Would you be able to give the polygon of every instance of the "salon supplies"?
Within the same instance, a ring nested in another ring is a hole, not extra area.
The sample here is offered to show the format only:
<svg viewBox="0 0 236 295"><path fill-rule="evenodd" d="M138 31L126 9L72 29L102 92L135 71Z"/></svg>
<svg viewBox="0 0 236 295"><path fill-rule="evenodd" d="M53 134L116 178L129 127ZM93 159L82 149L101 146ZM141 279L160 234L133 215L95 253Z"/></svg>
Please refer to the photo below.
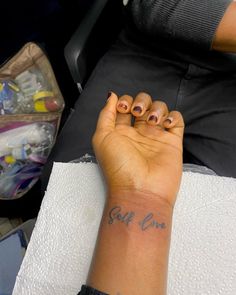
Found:
<svg viewBox="0 0 236 295"><path fill-rule="evenodd" d="M13 81L9 80L4 80L0 82L0 113L1 115L10 114L21 112L21 105L20 103L23 98L23 95L19 88Z"/></svg>
<svg viewBox="0 0 236 295"><path fill-rule="evenodd" d="M13 126L8 126L8 130L1 132L0 141L0 155L1 159L0 163L2 168L0 174L0 190L2 198L13 198L31 188L40 175L43 165L46 161L53 143L56 130L54 122L38 122L36 123L28 124L21 126L14 125L14 129Z"/></svg>
<svg viewBox="0 0 236 295"><path fill-rule="evenodd" d="M19 127L15 127L4 132L1 132L0 141L0 157L11 154L17 159L22 159L23 156L17 157L13 155L19 154L18 149L24 146L26 152L26 146L30 147L31 146L38 146L39 144L43 144L47 143L48 145L52 145L55 129L55 128L52 124L48 123L37 123L27 124ZM23 154L22 151L20 154ZM14 152L14 154L11 153Z"/></svg>
<svg viewBox="0 0 236 295"><path fill-rule="evenodd" d="M58 86L51 66L46 56L40 48L35 43L27 43L19 52L0 69L0 199L12 199L21 197L34 185L39 178L43 167L46 162L55 141L60 121L61 114L64 107L64 101Z"/></svg>
<svg viewBox="0 0 236 295"><path fill-rule="evenodd" d="M21 102L22 108L25 113L39 112L43 112L58 111L61 107L59 103L55 97L51 87L47 80L37 67L33 67L29 70L27 70L20 74L14 79L17 85L21 90L23 94L23 98Z"/></svg>
<svg viewBox="0 0 236 295"><path fill-rule="evenodd" d="M58 111L60 109L60 105L59 105L57 100L53 96L51 97L45 97L34 102L34 110L37 112L51 112Z"/></svg>
<svg viewBox="0 0 236 295"><path fill-rule="evenodd" d="M51 90L50 84L47 81L40 70L35 67L33 67L29 70L27 70L23 72L16 76L15 80L19 87L22 91L26 97L31 97L35 96L38 92L50 92Z"/></svg>

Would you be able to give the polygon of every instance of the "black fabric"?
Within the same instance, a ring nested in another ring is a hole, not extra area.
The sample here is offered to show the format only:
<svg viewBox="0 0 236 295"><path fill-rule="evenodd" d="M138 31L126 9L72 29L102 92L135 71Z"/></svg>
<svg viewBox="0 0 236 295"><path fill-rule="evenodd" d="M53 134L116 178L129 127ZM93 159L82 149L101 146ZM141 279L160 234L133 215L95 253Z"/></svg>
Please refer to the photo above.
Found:
<svg viewBox="0 0 236 295"><path fill-rule="evenodd" d="M144 0L130 0L128 6L130 9L133 20L139 30L153 36L165 36L173 40L187 41L207 50L211 48L212 41L216 30L227 8L232 1L233 0L203 0L199 1L193 0Z"/></svg>
<svg viewBox="0 0 236 295"><path fill-rule="evenodd" d="M94 289L88 286L83 285L81 290L78 295L109 295L106 293L104 293Z"/></svg>
<svg viewBox="0 0 236 295"><path fill-rule="evenodd" d="M236 98L236 55L209 53L207 59L199 51L185 54L183 49L171 48L168 43L164 44L162 39L154 45L136 36L134 32L123 32L119 40L99 62L77 103L71 115L59 136L43 175L44 190L47 184L53 161L67 162L78 158L87 153L93 154L91 139L95 130L98 114L106 102L107 94L111 89L119 95L128 94L134 96L141 91L146 91L155 99L162 100L166 102L170 110L176 109L182 112L186 125L184 141L184 162L203 165L215 171L218 175L236 177L236 159L235 155L236 147Z"/></svg>

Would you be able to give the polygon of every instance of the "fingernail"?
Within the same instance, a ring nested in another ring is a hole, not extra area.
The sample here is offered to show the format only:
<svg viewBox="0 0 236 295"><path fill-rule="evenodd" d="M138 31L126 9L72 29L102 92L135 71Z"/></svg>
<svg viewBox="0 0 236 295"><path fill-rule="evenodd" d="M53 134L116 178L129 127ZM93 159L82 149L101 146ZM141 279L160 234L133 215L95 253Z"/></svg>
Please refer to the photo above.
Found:
<svg viewBox="0 0 236 295"><path fill-rule="evenodd" d="M158 120L158 117L154 115L151 115L148 119L148 121L154 121L156 124Z"/></svg>
<svg viewBox="0 0 236 295"><path fill-rule="evenodd" d="M169 117L165 120L165 123L171 124L173 122L173 118Z"/></svg>
<svg viewBox="0 0 236 295"><path fill-rule="evenodd" d="M123 103L119 103L118 107L123 109L126 110L128 109L128 106L127 105Z"/></svg>
<svg viewBox="0 0 236 295"><path fill-rule="evenodd" d="M137 112L141 114L142 112L142 107L138 106L137 106L133 108L133 111Z"/></svg>
<svg viewBox="0 0 236 295"><path fill-rule="evenodd" d="M107 100L108 102L110 98L112 94L112 93L110 90L108 93Z"/></svg>

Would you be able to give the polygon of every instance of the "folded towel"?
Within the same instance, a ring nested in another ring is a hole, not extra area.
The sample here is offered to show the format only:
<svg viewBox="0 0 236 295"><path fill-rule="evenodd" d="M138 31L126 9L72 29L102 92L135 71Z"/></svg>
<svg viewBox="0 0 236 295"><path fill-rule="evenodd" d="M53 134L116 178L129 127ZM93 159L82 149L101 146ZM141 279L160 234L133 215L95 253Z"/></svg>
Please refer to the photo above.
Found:
<svg viewBox="0 0 236 295"><path fill-rule="evenodd" d="M94 248L99 225L104 205L105 195L105 190L103 181L97 165L90 163L73 164L69 163L55 163L52 172L47 191L44 198L36 225L22 265L18 275L13 294L18 295L76 295L80 289L81 285L85 283ZM198 295L202 294L219 295L236 295L236 180L234 179L188 172L184 172L180 191L176 205L173 221L173 228L169 266L168 295Z"/></svg>

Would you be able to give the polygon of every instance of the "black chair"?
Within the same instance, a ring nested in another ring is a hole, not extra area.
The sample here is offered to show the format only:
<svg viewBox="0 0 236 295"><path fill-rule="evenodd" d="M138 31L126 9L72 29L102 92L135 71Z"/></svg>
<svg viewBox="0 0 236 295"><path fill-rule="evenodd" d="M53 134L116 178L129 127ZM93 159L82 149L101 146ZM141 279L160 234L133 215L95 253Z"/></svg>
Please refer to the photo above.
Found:
<svg viewBox="0 0 236 295"><path fill-rule="evenodd" d="M119 32L121 30L123 21L122 4L122 0L115 0L111 1L107 0L96 0L93 4L76 31L71 38L64 50L66 60L73 79L77 86L80 92L82 93L83 87L100 57L107 51L111 44L116 39Z"/></svg>

